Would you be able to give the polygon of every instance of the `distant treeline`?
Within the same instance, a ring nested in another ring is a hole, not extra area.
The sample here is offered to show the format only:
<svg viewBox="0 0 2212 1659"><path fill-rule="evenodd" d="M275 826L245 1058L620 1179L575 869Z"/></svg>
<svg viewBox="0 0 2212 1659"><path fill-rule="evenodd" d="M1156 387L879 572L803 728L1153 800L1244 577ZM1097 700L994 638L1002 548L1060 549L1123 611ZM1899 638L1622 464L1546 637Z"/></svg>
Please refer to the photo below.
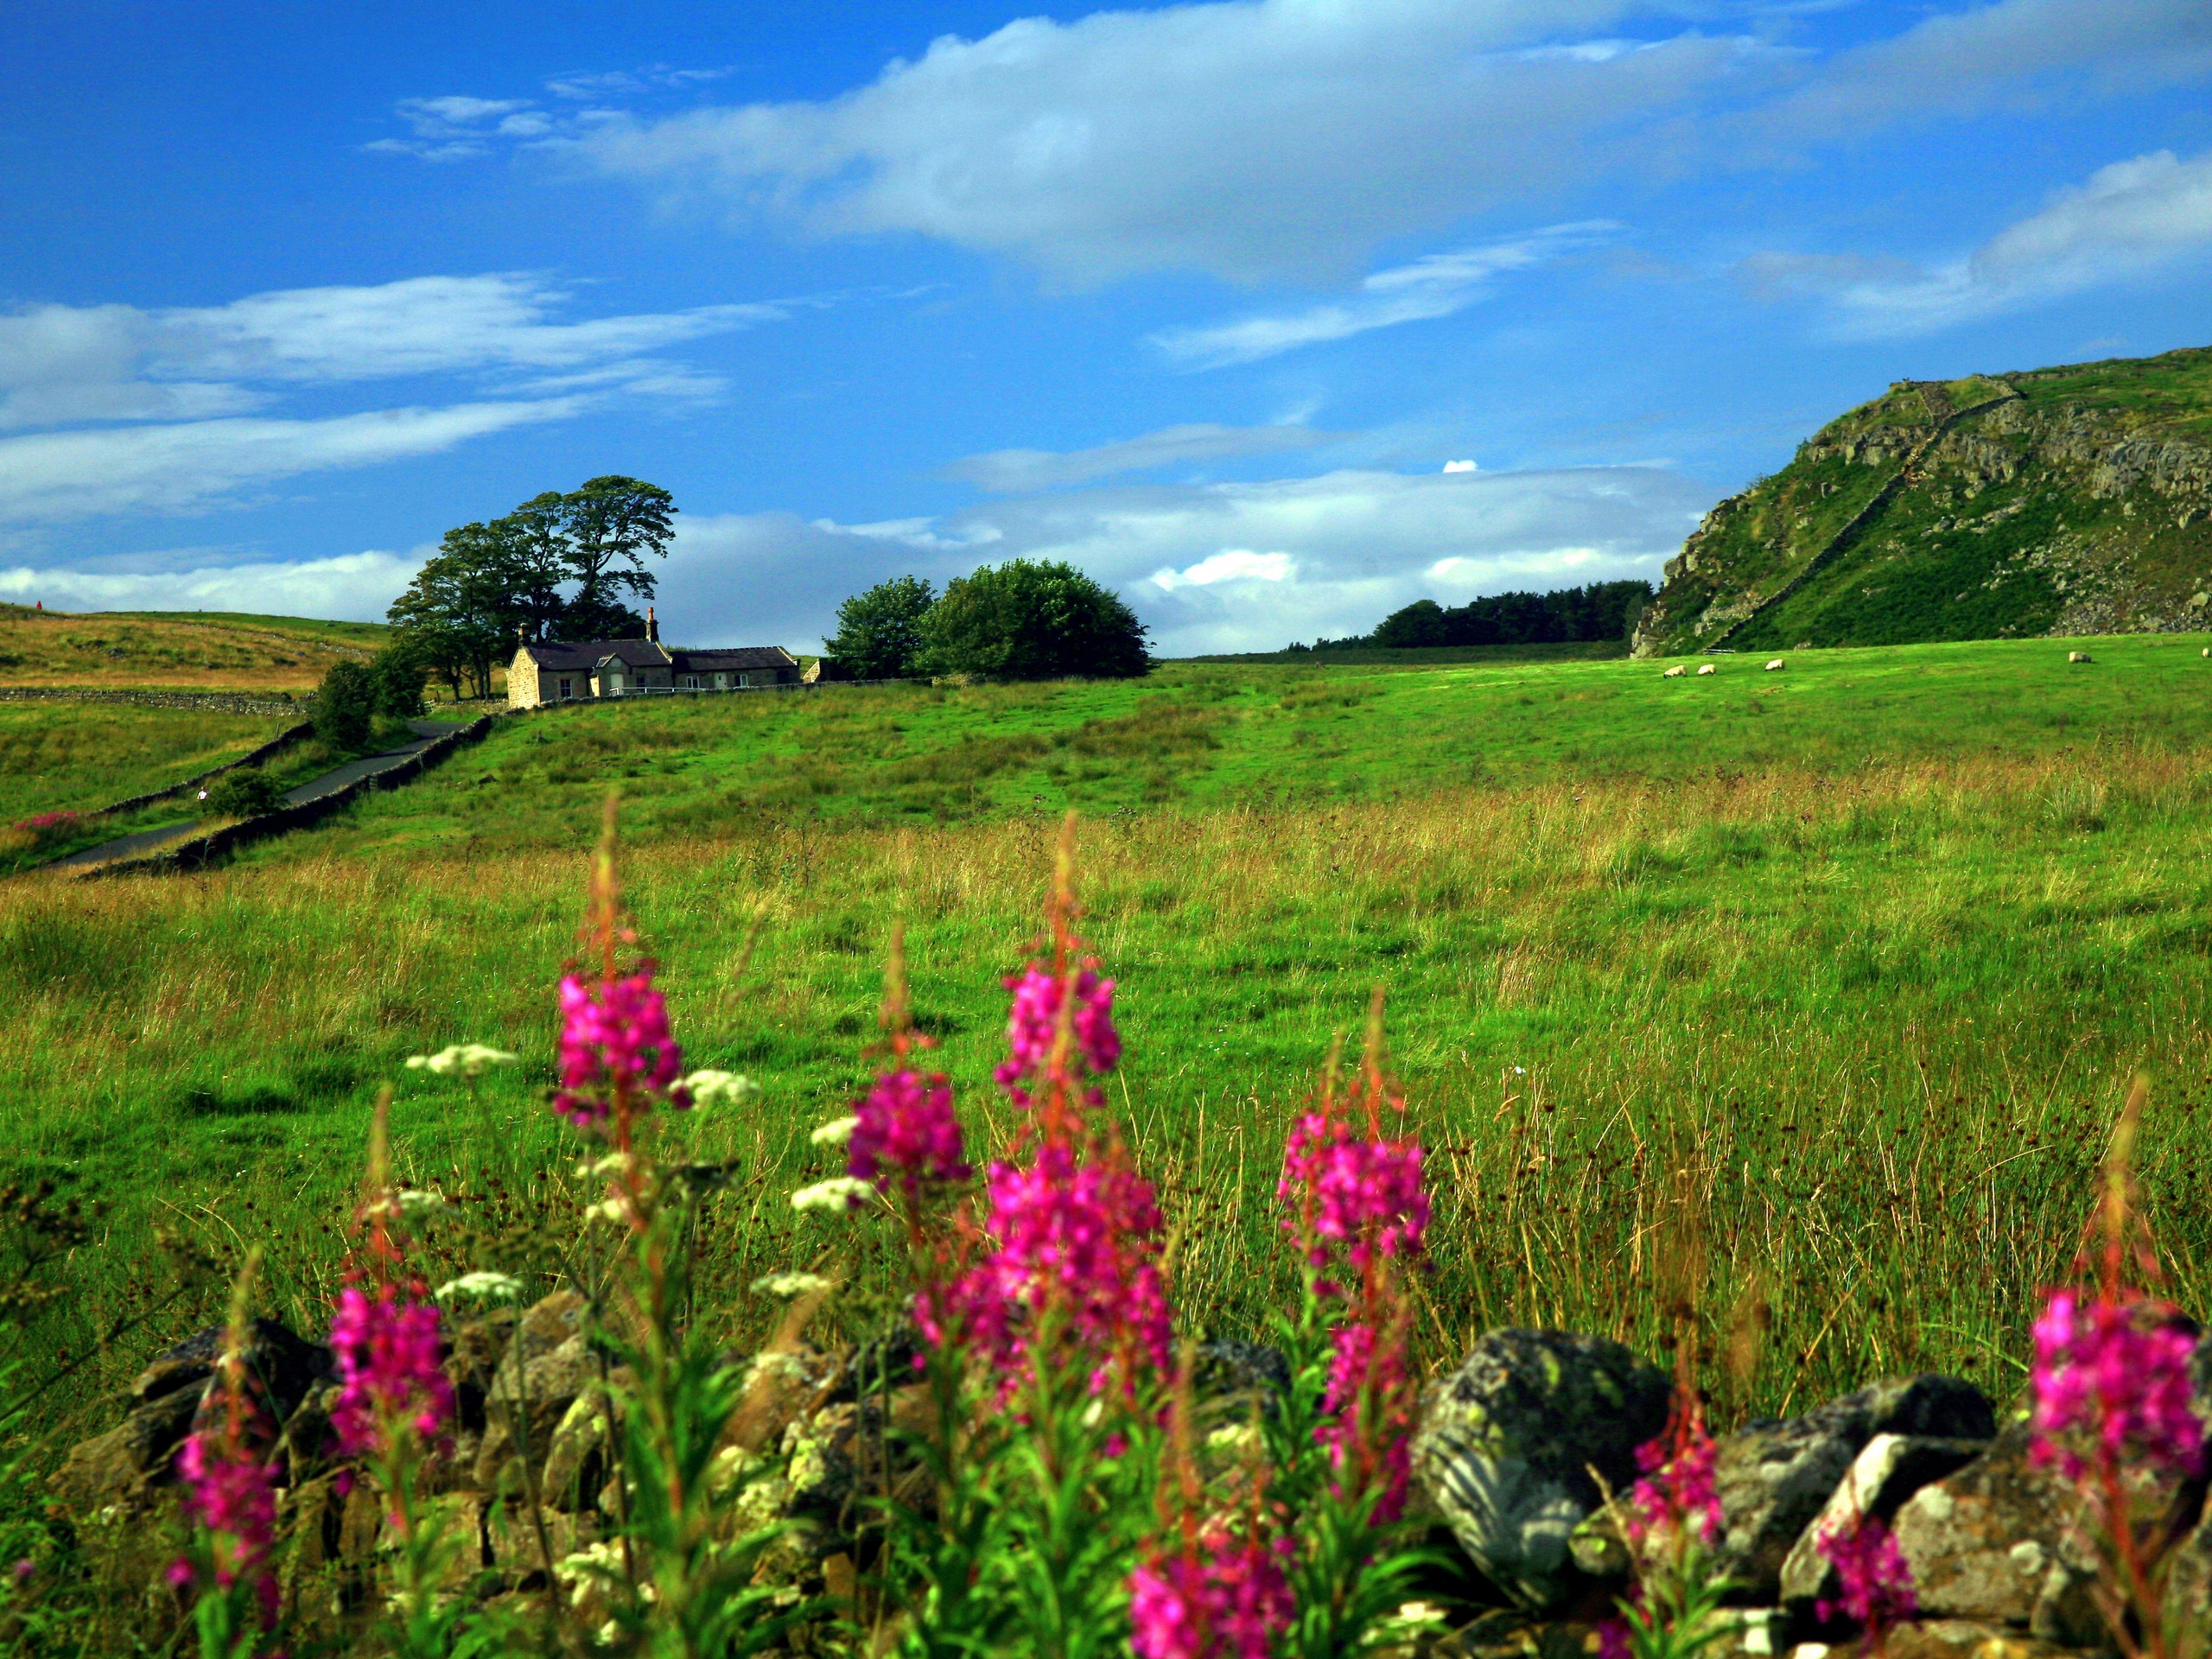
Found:
<svg viewBox="0 0 2212 1659"><path fill-rule="evenodd" d="M1609 641L1626 637L1655 593L1649 582L1630 579L1545 593L1513 592L1480 598L1461 607L1446 608L1430 600L1420 600L1388 616L1369 635L1318 639L1310 649L1317 652Z"/></svg>

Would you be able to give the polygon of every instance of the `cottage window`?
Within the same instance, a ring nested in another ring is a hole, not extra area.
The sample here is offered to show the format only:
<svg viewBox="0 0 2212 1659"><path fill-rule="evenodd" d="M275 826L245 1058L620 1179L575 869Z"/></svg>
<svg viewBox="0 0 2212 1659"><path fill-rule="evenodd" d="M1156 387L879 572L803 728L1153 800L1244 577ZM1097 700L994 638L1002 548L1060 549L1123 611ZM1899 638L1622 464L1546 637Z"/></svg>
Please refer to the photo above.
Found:
<svg viewBox="0 0 2212 1659"><path fill-rule="evenodd" d="M701 683L698 677L695 675L688 675L685 680L686 689L696 690L700 689Z"/></svg>
<svg viewBox="0 0 2212 1659"><path fill-rule="evenodd" d="M563 699L570 699L573 696L573 679L569 677L563 677L559 680L559 696Z"/></svg>

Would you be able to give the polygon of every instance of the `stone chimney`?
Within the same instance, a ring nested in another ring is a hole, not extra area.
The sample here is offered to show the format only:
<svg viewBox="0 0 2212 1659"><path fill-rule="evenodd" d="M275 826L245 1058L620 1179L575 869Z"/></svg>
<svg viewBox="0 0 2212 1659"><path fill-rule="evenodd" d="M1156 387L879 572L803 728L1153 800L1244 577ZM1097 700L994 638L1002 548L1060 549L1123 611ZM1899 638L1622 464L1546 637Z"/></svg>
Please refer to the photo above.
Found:
<svg viewBox="0 0 2212 1659"><path fill-rule="evenodd" d="M645 626L645 637L649 642L658 643L658 632L653 607L649 605Z"/></svg>

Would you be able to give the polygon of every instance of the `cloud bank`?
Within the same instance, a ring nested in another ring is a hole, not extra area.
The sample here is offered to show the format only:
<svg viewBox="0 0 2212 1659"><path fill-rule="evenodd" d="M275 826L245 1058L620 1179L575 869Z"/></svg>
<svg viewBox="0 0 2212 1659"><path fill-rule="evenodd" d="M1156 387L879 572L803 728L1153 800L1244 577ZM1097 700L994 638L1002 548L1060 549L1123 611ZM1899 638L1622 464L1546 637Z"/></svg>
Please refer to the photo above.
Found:
<svg viewBox="0 0 2212 1659"><path fill-rule="evenodd" d="M2107 165L2080 185L2056 194L2041 211L2012 225L1967 255L1929 267L1867 256L1764 254L1745 262L1745 272L1757 291L1777 296L1812 297L1827 306L1834 332L1851 339L1919 334L2164 272L2183 264L2212 257L2212 153L2183 161L2166 150Z"/></svg>
<svg viewBox="0 0 2212 1659"><path fill-rule="evenodd" d="M435 453L512 426L570 418L604 397L701 399L719 394L722 382L662 353L688 341L786 319L801 302L713 305L676 312L563 321L572 296L560 285L526 273L423 277L378 285L271 291L213 308L37 305L0 317L0 429L75 428L0 439L0 523L41 522L129 511L184 512L275 479ZM423 377L461 378L480 395L436 406L416 404L315 418L248 418L298 391Z"/></svg>
<svg viewBox="0 0 2212 1659"><path fill-rule="evenodd" d="M939 582L1013 556L1066 560L1118 589L1151 626L1161 655L1278 648L1291 640L1361 631L1419 596L1454 602L1507 587L1547 588L1656 572L1709 504L1709 493L1669 472L1640 467L1519 473L1406 474L1344 468L1312 478L1216 485L1109 486L991 503L942 518L849 525L779 512L682 518L657 603L670 638L695 645L776 643L810 650L830 630L841 600L892 575L918 574ZM216 608L378 620L420 564L422 552L134 575L22 569L0 571L0 594L60 608Z"/></svg>

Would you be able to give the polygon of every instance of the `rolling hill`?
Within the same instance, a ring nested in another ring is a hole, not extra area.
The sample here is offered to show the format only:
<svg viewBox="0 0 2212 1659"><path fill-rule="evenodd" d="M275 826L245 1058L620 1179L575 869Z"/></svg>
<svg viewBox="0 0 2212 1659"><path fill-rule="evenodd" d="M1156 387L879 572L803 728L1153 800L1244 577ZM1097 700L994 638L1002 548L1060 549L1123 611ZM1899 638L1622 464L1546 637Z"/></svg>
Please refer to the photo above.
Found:
<svg viewBox="0 0 2212 1659"><path fill-rule="evenodd" d="M1636 632L1635 655L1647 657L1702 651L2193 630L2212 617L2212 347L1946 382L1902 382L1815 433L1783 469L1716 505L1665 569L1666 580Z"/></svg>
<svg viewBox="0 0 2212 1659"><path fill-rule="evenodd" d="M0 603L0 686L45 686L204 691L312 691L332 663L343 658L365 662L390 632L382 625L211 612L66 613Z"/></svg>

